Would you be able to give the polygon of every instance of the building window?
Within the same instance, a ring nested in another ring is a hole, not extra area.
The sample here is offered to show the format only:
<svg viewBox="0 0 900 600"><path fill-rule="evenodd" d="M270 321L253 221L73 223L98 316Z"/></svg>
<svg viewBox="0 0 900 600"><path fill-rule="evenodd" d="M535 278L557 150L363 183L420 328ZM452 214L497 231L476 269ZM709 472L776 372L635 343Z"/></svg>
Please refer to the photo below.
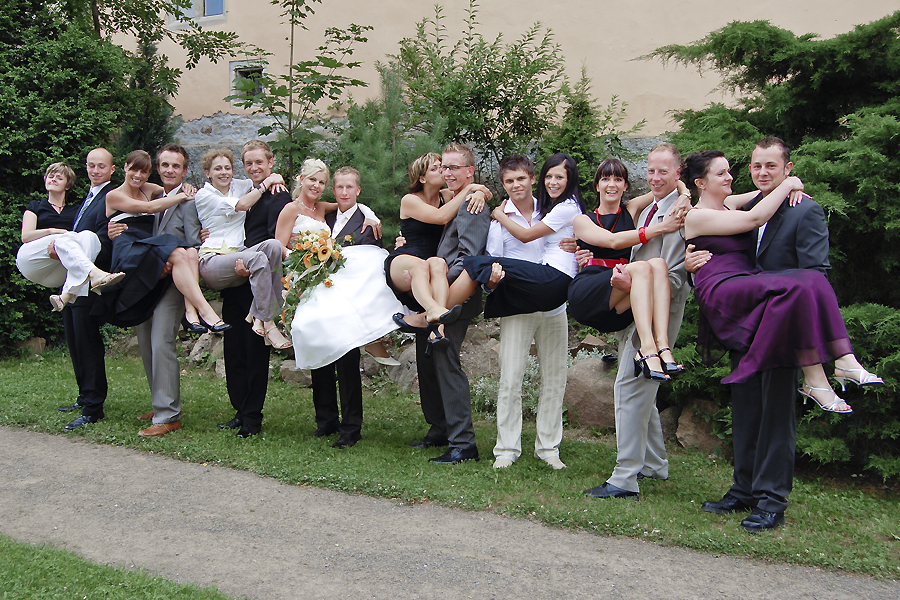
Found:
<svg viewBox="0 0 900 600"><path fill-rule="evenodd" d="M203 8L203 16L224 15L224 0L201 0Z"/></svg>
<svg viewBox="0 0 900 600"><path fill-rule="evenodd" d="M192 0L190 7L184 10L185 17L194 21L202 25L209 25L226 21L226 9L225 0ZM170 15L167 19L168 25L171 30L181 30L186 29L187 24L176 21Z"/></svg>
<svg viewBox="0 0 900 600"><path fill-rule="evenodd" d="M248 93L237 88L238 80L242 78L251 80L256 83L251 93L255 95L263 94L264 90L261 80L265 72L265 66L259 61L234 61L230 63L231 75L231 88L233 96Z"/></svg>

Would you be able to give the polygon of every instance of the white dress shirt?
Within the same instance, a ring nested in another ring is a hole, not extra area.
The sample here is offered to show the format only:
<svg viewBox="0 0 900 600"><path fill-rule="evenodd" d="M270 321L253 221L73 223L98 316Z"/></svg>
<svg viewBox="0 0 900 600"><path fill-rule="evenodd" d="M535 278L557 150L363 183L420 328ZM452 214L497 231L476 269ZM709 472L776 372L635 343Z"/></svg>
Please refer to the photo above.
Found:
<svg viewBox="0 0 900 600"><path fill-rule="evenodd" d="M230 185L228 196L224 195L208 182L197 193L195 197L195 203L202 228L209 230L210 234L200 247L200 255L211 254L225 254L236 251L242 247L245 238L244 223L246 216L246 211L236 211L235 207L239 199L248 194L253 187L252 181L248 179L233 179Z"/></svg>
<svg viewBox="0 0 900 600"><path fill-rule="evenodd" d="M344 212L342 212L338 209L334 225L331 232L332 239L337 237L337 236L346 225L350 219L357 211L358 205L354 204L351 208Z"/></svg>

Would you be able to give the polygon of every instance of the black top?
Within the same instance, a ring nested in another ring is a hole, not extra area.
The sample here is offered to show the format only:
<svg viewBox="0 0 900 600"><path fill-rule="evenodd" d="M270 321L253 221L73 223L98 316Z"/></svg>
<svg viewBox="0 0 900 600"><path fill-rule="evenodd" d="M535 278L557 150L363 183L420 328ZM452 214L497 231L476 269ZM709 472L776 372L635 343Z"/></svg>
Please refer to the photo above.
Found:
<svg viewBox="0 0 900 600"><path fill-rule="evenodd" d="M623 231L634 230L635 226L632 218L630 212L620 206L619 212L612 214L599 215L597 210L587 213L589 218L596 224L605 229L613 233ZM581 240L577 240L578 246L583 249L591 250L594 258L610 259L614 260L623 259L630 259L632 248L614 249L595 246L587 243Z"/></svg>
<svg viewBox="0 0 900 600"><path fill-rule="evenodd" d="M399 249L405 254L411 254L424 259L436 256L438 247L445 225L439 224L424 223L413 218L400 218L401 233L406 239L406 244Z"/></svg>
<svg viewBox="0 0 900 600"><path fill-rule="evenodd" d="M68 230L72 230L74 222L80 208L78 204L74 205L67 203L59 214L50 203L48 197L41 200L35 200L29 203L26 210L34 213L37 217L37 222L36 229L43 229L56 228Z"/></svg>
<svg viewBox="0 0 900 600"><path fill-rule="evenodd" d="M252 247L264 241L275 237L275 231L280 211L293 200L288 192L280 192L276 194L266 191L247 213L244 226L245 232L245 247Z"/></svg>

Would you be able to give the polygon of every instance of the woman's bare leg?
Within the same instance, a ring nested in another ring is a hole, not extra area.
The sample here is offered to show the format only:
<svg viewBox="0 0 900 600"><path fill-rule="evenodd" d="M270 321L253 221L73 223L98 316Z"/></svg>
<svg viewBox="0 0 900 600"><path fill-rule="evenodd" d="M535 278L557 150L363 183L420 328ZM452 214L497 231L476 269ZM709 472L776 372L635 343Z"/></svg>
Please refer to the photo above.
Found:
<svg viewBox="0 0 900 600"><path fill-rule="evenodd" d="M478 282L471 279L465 268L450 287L447 303L450 307L465 303L472 294L477 290Z"/></svg>
<svg viewBox="0 0 900 600"><path fill-rule="evenodd" d="M651 271L651 284L653 288L653 328L657 349L671 348L668 332L671 298L670 284L668 277L668 266L663 258L654 258L647 261ZM674 362L674 358L671 354L671 349L664 353L670 356L659 357L666 362Z"/></svg>
<svg viewBox="0 0 900 600"><path fill-rule="evenodd" d="M630 301L636 329L640 340L640 352L645 357L657 354L657 348L653 332L654 291L651 282L651 269L648 263L644 261L627 264L625 270L630 276L632 282L630 296ZM657 355L647 360L648 367L654 371L662 371L662 363Z"/></svg>
<svg viewBox="0 0 900 600"><path fill-rule="evenodd" d="M439 265L431 259L427 261L411 255L399 255L391 262L390 273L393 284L398 290L411 292L413 296L425 310L427 314L442 314L447 311L444 306L449 290L446 274L446 262L438 257ZM440 264L443 264L443 274L433 279L434 271L440 272ZM437 290L433 290L433 285L437 285Z"/></svg>
<svg viewBox="0 0 900 600"><path fill-rule="evenodd" d="M198 283L199 274L197 254L193 248L187 250L183 248L177 248L169 257L168 262L172 263L172 278L176 287L195 308L200 317L211 325L219 324L222 320L203 296Z"/></svg>
<svg viewBox="0 0 900 600"><path fill-rule="evenodd" d="M186 320L191 323L195 324L199 324L199 320L197 310L195 306L184 296L185 316Z"/></svg>

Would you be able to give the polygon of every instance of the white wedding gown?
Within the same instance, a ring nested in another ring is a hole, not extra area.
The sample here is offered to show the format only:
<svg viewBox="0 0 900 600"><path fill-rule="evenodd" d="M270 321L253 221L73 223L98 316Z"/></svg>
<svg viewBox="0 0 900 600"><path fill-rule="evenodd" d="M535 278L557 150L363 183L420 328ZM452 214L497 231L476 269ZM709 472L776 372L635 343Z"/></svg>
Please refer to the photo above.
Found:
<svg viewBox="0 0 900 600"><path fill-rule="evenodd" d="M395 312L406 312L386 283L384 271L384 261L388 254L387 250L371 245L344 246L342 253L346 258L344 266L331 276L333 287L318 286L311 291L308 298L299 305L292 322L291 333L297 368L314 369L330 364L352 349L376 340L398 327L391 318ZM330 230L326 224L301 214L295 222L293 232L324 231L330 235Z"/></svg>

